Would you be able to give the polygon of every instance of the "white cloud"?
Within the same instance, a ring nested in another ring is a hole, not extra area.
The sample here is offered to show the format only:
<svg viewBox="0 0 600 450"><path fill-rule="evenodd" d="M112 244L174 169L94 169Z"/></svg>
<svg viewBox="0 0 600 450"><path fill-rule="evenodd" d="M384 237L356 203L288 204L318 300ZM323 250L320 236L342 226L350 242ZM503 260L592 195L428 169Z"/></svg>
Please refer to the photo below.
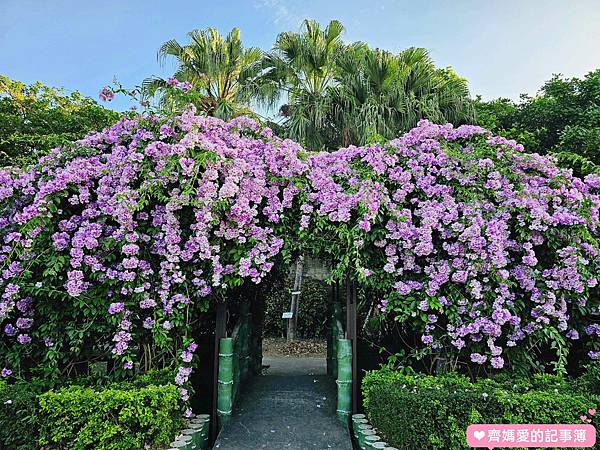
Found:
<svg viewBox="0 0 600 450"><path fill-rule="evenodd" d="M267 9L274 17L273 21L276 25L295 28L299 27L303 19L303 18L291 12L283 0L254 0L254 7L257 9Z"/></svg>

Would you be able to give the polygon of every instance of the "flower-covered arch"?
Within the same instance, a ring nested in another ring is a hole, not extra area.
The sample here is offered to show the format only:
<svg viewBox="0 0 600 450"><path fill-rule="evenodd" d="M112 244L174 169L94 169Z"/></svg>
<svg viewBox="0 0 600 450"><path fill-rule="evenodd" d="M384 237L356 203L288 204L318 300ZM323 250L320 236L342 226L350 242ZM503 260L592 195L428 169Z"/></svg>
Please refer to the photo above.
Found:
<svg viewBox="0 0 600 450"><path fill-rule="evenodd" d="M189 334L190 318L206 310L208 299L226 296L228 290L245 282L260 283L279 259L299 250L328 255L336 262L334 278L352 270L362 283L385 293L379 300L379 308L420 333L423 349L453 353L477 363L503 368L512 350L542 332L568 349L568 340L585 339L591 358L598 358L600 327L594 320L600 304L598 296L600 177L578 179L546 157L522 153L522 147L475 126L441 126L424 121L403 136L388 143L313 154L290 140L279 139L250 119L240 117L228 123L189 112L165 119L150 115L124 119L102 132L91 134L70 149L56 150L28 170L7 169L0 171L0 263L2 267L0 313L2 329L0 361L4 376L35 370L60 371L82 329L94 335L93 352L111 352L125 372L135 366L142 343L173 348L180 368L176 379L185 400L196 347ZM69 324L75 324L75 338L70 334Z"/></svg>

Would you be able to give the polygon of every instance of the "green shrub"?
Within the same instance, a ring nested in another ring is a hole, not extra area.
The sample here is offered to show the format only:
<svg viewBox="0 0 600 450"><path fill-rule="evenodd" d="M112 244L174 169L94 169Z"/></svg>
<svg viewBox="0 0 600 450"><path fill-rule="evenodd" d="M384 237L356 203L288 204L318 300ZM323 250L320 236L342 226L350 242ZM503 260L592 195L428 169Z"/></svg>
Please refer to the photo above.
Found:
<svg viewBox="0 0 600 450"><path fill-rule="evenodd" d="M35 449L38 436L38 406L37 397L40 392L43 392L45 387L37 383L25 383L21 382L11 385L4 382L0 382L0 448L5 449L24 450Z"/></svg>
<svg viewBox="0 0 600 450"><path fill-rule="evenodd" d="M600 395L600 361L595 361L589 364L586 368L586 372L582 376L578 378L577 382L579 389L594 393L595 394Z"/></svg>
<svg viewBox="0 0 600 450"><path fill-rule="evenodd" d="M149 385L138 389L109 389L99 390L74 386L56 391L49 391L39 396L40 418L40 443L49 447L76 449L139 449L147 445L167 444L183 426L178 390L174 385L160 386Z"/></svg>
<svg viewBox="0 0 600 450"><path fill-rule="evenodd" d="M579 416L586 413L589 408L597 408L600 403L600 397L588 391L578 389L576 382L569 382L554 376L543 375L535 376L530 380L502 378L497 380L487 379L472 383L462 375L450 374L435 376L418 375L414 376L407 375L387 369L370 372L364 378L362 387L365 409L369 419L388 443L398 448L467 449L465 433L467 426L474 423L581 423Z"/></svg>

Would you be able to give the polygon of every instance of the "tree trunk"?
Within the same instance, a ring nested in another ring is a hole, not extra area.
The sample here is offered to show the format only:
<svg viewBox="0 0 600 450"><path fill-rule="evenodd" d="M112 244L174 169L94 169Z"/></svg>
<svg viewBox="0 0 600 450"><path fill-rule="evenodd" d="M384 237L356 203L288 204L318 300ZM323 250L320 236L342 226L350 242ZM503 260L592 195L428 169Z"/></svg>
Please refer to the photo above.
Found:
<svg viewBox="0 0 600 450"><path fill-rule="evenodd" d="M296 339L297 322L299 299L302 281L304 256L300 255L296 262L294 282L291 301L290 312L292 312L292 317L288 319L287 340L289 342Z"/></svg>

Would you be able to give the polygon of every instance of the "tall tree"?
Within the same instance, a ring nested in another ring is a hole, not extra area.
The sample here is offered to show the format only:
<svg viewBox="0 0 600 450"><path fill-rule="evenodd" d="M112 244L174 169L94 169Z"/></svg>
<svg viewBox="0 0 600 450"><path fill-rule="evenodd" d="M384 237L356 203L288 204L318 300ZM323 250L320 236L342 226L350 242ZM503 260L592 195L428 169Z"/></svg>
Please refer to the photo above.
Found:
<svg viewBox="0 0 600 450"><path fill-rule="evenodd" d="M478 121L495 132L521 141L527 150L542 153L554 153L562 164L573 169L579 176L593 172L600 173L600 69L587 74L584 78L565 78L557 74L546 82L535 96L522 95L519 102L501 99L485 102L480 99L475 101Z"/></svg>
<svg viewBox="0 0 600 450"><path fill-rule="evenodd" d="M305 20L300 33L286 32L279 34L272 51L265 55L263 62L264 71L260 78L260 83L263 87L261 94L270 94L264 97L271 106L283 99L286 103L281 109L284 120L284 127L288 136L313 149L321 148L326 145L331 128L329 121L329 113L331 106L331 98L328 89L335 84L336 60L337 55L343 48L342 34L345 29L340 22L333 20L324 28L315 20Z"/></svg>
<svg viewBox="0 0 600 450"><path fill-rule="evenodd" d="M288 136L313 149L324 148L336 148L341 145L362 144L376 137L391 138L413 127L420 118L427 118L437 122L465 123L473 119L473 110L466 81L449 69L436 69L426 49L410 48L397 55L377 49L373 50L361 42L345 45L342 40L343 27L339 21L332 21L324 29L315 21L305 20L299 33L289 32L279 34L272 52L266 54L263 62L265 70L259 77L264 93L270 93L271 106L284 99L285 103L281 109L284 129Z"/></svg>
<svg viewBox="0 0 600 450"><path fill-rule="evenodd" d="M0 75L0 166L30 163L51 149L83 137L89 131L100 130L116 121L119 116L117 112L103 108L90 98L82 96L79 92L73 92L67 95L61 90L46 86L39 82L28 85Z"/></svg>
<svg viewBox="0 0 600 450"><path fill-rule="evenodd" d="M333 101L333 119L334 127L339 130L339 140L335 145L364 144L370 140L379 137L389 139L415 126L418 120L425 118L440 123L450 122L456 124L470 122L473 118L473 108L470 101L467 82L449 69L436 68L426 50L419 48L410 48L401 52L397 55L377 49L373 50L361 42L346 46L337 59L336 84L331 90Z"/></svg>
<svg viewBox="0 0 600 450"><path fill-rule="evenodd" d="M253 98L260 92L260 86L255 84L256 76L261 72L262 50L253 47L245 48L242 43L239 30L235 28L224 38L214 27L203 30L194 30L188 33L189 43L182 45L173 39L164 43L158 51L158 61L163 66L170 57L174 59L176 67L173 77L181 82L188 82L192 88L201 94L196 106L207 115L227 119L252 112L249 107ZM158 95L162 103L168 106L174 99L165 94L164 88L169 81L161 78L149 78L144 81L143 88L148 96Z"/></svg>

